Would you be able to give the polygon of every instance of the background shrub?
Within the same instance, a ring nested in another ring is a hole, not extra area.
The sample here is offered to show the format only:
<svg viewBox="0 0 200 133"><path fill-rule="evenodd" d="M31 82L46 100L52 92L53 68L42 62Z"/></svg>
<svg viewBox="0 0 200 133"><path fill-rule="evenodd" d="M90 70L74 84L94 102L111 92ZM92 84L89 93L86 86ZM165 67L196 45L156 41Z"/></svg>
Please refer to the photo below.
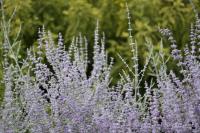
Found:
<svg viewBox="0 0 200 133"><path fill-rule="evenodd" d="M114 57L116 64L112 70L113 80L114 85L119 78L118 71L124 67L122 61L118 59L116 52L120 53L127 61L131 59L131 52L128 52L129 46L126 45L127 43L128 32L126 31L127 27L125 12L125 4L123 0L108 1L106 0L81 0L77 1L71 0L66 1L64 0L52 0L48 1L32 0L20 1L22 0L7 0L4 2L4 6L6 17L10 18L15 8L16 12L11 25L12 29L9 35L13 40L19 29L20 25L22 26L20 35L19 37L22 43L19 57L22 59L25 55L26 48L28 48L36 43L38 27L43 25L53 32L53 35L56 39L56 33L61 32L65 39L66 48L67 47L74 35L79 35L79 31L88 38L88 42L92 45L93 39L92 35L97 19L100 21L100 29L106 33L106 47L110 56ZM177 40L178 47L182 49L182 45L188 41L187 37L191 20L194 18L192 7L189 0L154 0L150 1L146 0L134 1L128 1L131 14L133 17L132 21L134 29L134 35L139 45L140 50L139 55L141 59L140 66L144 65L144 59L147 54L144 45L147 37L152 43L157 52L159 48L160 36L158 32L159 27L168 27L174 31L179 31L179 33L174 32L174 36ZM164 48L169 54L169 45L166 41L164 44ZM88 45L89 53L92 53L92 46ZM199 5L199 1L194 0L195 5ZM92 54L89 54L89 59L92 59ZM171 68L175 65L169 65ZM197 10L200 7L196 6Z"/></svg>

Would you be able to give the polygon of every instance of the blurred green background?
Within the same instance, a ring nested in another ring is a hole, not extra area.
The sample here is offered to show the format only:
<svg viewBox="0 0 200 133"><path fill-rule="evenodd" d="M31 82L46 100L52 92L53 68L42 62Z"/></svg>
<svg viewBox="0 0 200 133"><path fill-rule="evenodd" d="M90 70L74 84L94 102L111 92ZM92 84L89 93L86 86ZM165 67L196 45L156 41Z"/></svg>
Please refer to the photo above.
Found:
<svg viewBox="0 0 200 133"><path fill-rule="evenodd" d="M123 62L119 58L117 55L118 52L129 64L131 60L131 55L130 48L127 42L128 32L126 8L126 0L5 0L3 5L6 18L8 19L12 16L14 9L15 11L14 17L11 24L9 36L12 43L21 25L21 30L18 43L21 43L21 49L18 58L21 59L26 55L26 49L37 44L37 36L38 28L44 26L53 33L55 37L60 31L65 39L66 47L70 45L70 40L81 32L85 36L88 38L89 46L89 52L92 53L92 48L94 37L94 30L98 19L99 21L100 31L105 33L106 37L106 49L110 56L114 57L114 65L112 72L113 79L112 83L115 84L119 76L118 74L124 66ZM148 52L145 45L146 39L150 40L154 46L155 52L159 49L161 37L160 33L158 31L159 27L164 28L168 27L173 31L175 39L177 40L179 49L183 48L184 44L188 42L188 34L190 30L190 25L194 18L194 13L191 4L189 0L127 0L132 19L132 24L134 37L138 43L139 49L140 66L144 65L144 59ZM2 82L2 62L3 58L2 54L3 34L1 27L0 38L0 59L1 63L0 74L0 79ZM169 56L170 47L168 42L164 39L164 49ZM193 0L194 4L198 11L200 2L197 0ZM173 63L168 68L174 68ZM1 83L0 89L3 91L3 86ZM89 54L90 58L93 54Z"/></svg>

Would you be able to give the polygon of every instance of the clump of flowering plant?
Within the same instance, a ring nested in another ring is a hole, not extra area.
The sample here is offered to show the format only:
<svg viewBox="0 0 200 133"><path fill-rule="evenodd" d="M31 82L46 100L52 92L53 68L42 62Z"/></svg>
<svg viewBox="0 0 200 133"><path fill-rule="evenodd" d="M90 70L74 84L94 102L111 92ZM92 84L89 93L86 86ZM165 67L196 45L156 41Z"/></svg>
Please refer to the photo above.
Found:
<svg viewBox="0 0 200 133"><path fill-rule="evenodd" d="M173 71L167 74L167 69L162 52L159 58L153 55L151 47L149 56L146 61L144 68L140 71L138 67L138 56L137 43L133 41L131 24L130 23L130 15L128 10L129 29L129 41L133 55L132 59L134 66L130 68L119 54L119 56L125 64L130 74L127 74L124 70L120 74L121 78L118 82L116 86L110 86L110 74L113 63L113 59L108 64L108 57L105 51L105 37L100 37L97 23L94 37L93 64L90 74L88 74L88 57L87 48L88 46L87 39L81 36L75 37L72 41L71 45L66 51L62 36L59 32L57 46L55 43L50 32L46 33L44 29L39 29L39 33L38 46L35 52L28 50L27 54L27 58L20 63L14 53L13 48L9 40L7 28L4 29L4 81L5 89L4 100L0 109L0 133L28 132L35 133L72 133L77 132L84 133L88 132L91 133L95 132L102 133L127 133L137 132L140 133L168 133L175 132L179 133L200 132L200 64L199 60L200 44L200 20L197 15L195 25L191 27L190 44L185 48L184 55L181 55L181 51L177 49L177 45L170 30L162 28L161 33L165 35L172 44L172 56L177 62L177 66L180 67L180 73L184 77L180 80ZM141 82L148 64L155 68L156 82L145 83L145 87L146 91L144 95L140 95ZM9 64L9 60L8 53L13 53L14 63ZM160 61L159 65L155 64Z"/></svg>

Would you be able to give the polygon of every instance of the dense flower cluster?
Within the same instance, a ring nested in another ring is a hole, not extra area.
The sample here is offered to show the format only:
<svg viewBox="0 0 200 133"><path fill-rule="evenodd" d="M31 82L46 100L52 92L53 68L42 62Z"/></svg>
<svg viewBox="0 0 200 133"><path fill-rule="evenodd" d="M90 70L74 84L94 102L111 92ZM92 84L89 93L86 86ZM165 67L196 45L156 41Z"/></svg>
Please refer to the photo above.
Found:
<svg viewBox="0 0 200 133"><path fill-rule="evenodd" d="M28 55L21 65L17 64L9 65L5 59L4 80L5 88L4 101L0 109L0 133L28 132L35 133L74 133L78 132L83 133L130 133L134 132L143 133L157 133L161 132L170 133L188 133L192 132L196 133L200 132L200 64L199 60L200 30L200 19L197 17L195 25L191 27L191 32L190 36L191 40L190 45L185 47L184 55L181 55L181 51L177 49L176 41L173 39L172 34L168 29L161 30L161 33L167 36L172 45L172 56L178 61L177 66L181 69L180 73L183 78L179 79L172 71L168 74L165 64L162 65L155 71L157 80L155 84L145 82L145 87L146 91L145 95L141 95L139 91L142 77L149 61L154 59L149 58L142 71L138 71L137 56L137 46L132 40L131 29L129 24L129 30L130 46L132 47L133 53L134 71L126 64L128 68L133 75L131 76L124 71L120 74L121 78L116 86L110 86L110 74L113 63L113 59L108 63L109 60L105 51L105 38L99 36L98 25L95 31L95 36L93 58L93 64L91 72L88 72L88 65L87 40L81 36L74 38L70 47L66 51L63 43L63 39L60 33L58 37L58 45L55 45L50 32L46 33L44 29L39 31L39 35L37 52L28 51ZM6 43L5 46L9 47Z"/></svg>

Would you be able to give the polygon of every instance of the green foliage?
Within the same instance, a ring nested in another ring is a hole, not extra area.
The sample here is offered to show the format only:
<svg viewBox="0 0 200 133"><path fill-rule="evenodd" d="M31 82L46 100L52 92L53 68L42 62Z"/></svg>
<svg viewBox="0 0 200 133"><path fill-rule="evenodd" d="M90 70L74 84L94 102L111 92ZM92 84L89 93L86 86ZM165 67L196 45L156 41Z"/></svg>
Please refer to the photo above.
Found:
<svg viewBox="0 0 200 133"><path fill-rule="evenodd" d="M91 46L94 39L92 36L94 33L94 29L97 19L100 23L100 30L106 33L106 47L110 56L114 57L115 61L115 65L113 69L112 75L114 75L113 84L119 76L118 74L119 70L123 68L123 63L118 57L116 53L118 53L123 56L127 60L131 60L131 53L128 52L130 48L127 42L128 33L127 28L127 21L125 1L123 0L58 0L6 0L4 4L5 13L6 19L11 17L15 9L15 13L10 26L11 32L10 30L9 36L13 42L16 35L19 30L20 24L22 29L20 34L21 46L21 50L19 55L19 59L25 56L26 48L34 45L37 40L37 36L38 28L44 26L49 30L55 33L61 32L64 36L67 48L73 36L81 33L88 38L90 54L93 48ZM178 31L174 35L178 43L178 47L182 49L182 44L188 41L186 37L188 35L189 31L188 27L194 15L189 0L133 0L128 2L129 7L131 12L134 36L138 43L139 47L139 58L144 59L147 54L144 44L146 43L146 39L150 40L155 47L155 51L159 49L160 35L158 31L159 27L168 27L174 31ZM166 42L164 46L165 51L169 51L169 45ZM199 5L199 1L194 0L195 5ZM141 66L144 65L143 59L140 63ZM92 57L91 53L88 57Z"/></svg>

